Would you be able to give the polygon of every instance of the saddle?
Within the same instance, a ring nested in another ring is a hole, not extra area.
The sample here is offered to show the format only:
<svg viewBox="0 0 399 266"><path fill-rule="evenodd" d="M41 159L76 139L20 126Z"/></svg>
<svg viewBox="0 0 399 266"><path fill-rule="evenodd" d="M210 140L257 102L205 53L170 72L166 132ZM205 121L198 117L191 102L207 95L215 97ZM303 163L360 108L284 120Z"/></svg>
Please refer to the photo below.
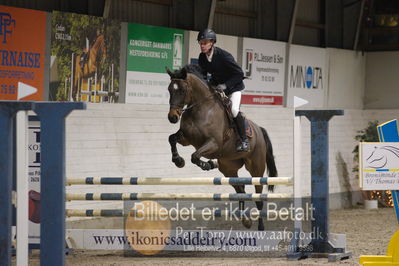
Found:
<svg viewBox="0 0 399 266"><path fill-rule="evenodd" d="M231 111L231 106L232 104L230 99L226 95L223 91L221 91L215 90L215 94L217 95L217 98L220 102L224 108L224 110L229 122L229 127L224 133L224 142L226 142L231 136L233 132L239 137L238 130L234 121L232 112ZM245 121L245 124L246 134L248 138L252 138L253 136L253 129L252 127L246 118L247 117L244 117Z"/></svg>
<svg viewBox="0 0 399 266"><path fill-rule="evenodd" d="M41 199L40 193L34 190L30 190L29 193L29 221L33 222L34 223L40 223L40 201L41 203L40 197Z"/></svg>

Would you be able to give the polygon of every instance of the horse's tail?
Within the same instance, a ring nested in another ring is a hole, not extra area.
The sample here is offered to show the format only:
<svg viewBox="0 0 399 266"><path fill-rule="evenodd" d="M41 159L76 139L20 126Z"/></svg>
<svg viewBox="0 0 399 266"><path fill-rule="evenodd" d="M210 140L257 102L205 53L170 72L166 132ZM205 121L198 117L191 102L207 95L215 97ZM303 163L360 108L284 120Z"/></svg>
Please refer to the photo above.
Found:
<svg viewBox="0 0 399 266"><path fill-rule="evenodd" d="M273 149L271 141L268 135L266 130L262 127L260 127L266 144L266 158L267 172L269 177L276 177L278 176L278 172L276 166L274 157L273 153ZM274 188L274 185L269 185L268 188L270 192L273 192Z"/></svg>

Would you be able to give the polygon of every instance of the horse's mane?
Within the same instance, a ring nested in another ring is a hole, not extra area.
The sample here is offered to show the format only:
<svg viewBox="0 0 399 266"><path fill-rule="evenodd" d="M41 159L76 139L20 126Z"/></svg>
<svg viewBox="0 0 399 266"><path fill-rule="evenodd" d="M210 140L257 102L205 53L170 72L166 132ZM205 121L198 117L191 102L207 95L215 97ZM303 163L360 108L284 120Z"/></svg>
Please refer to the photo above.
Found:
<svg viewBox="0 0 399 266"><path fill-rule="evenodd" d="M171 73L171 77L173 78L180 79L185 79L188 72L189 73L194 75L197 77L207 84L207 82L203 74L203 70L202 69L199 65L193 64L187 64L182 68Z"/></svg>
<svg viewBox="0 0 399 266"><path fill-rule="evenodd" d="M398 157L399 157L399 149L393 146L384 146L380 148L388 151L389 151L393 153Z"/></svg>
<svg viewBox="0 0 399 266"><path fill-rule="evenodd" d="M199 65L195 64L187 64L182 68L173 72L174 73L169 73L169 74L171 78L180 79L185 79L187 78L187 74L192 74L202 82L209 90L213 91L214 89L211 85L207 80L203 73L205 72L203 70Z"/></svg>
<svg viewBox="0 0 399 266"><path fill-rule="evenodd" d="M203 69L197 64L188 64L183 67L187 73L188 73L192 74L198 78L210 89L211 89L211 87L209 83L203 73L204 73Z"/></svg>
<svg viewBox="0 0 399 266"><path fill-rule="evenodd" d="M199 65L195 64L188 64L183 67L188 73L189 73L193 74L198 77L204 81L205 81L205 79L203 74L203 70Z"/></svg>

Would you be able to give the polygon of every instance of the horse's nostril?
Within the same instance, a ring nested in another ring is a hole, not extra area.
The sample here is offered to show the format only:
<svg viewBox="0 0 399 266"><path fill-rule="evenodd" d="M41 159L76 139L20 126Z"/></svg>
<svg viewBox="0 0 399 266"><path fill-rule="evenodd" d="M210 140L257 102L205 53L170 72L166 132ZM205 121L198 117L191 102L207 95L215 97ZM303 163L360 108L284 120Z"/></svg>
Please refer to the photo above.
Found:
<svg viewBox="0 0 399 266"><path fill-rule="evenodd" d="M177 123L179 120L180 114L179 116L179 111L175 109L171 109L168 114L168 119L170 122L171 123Z"/></svg>
<svg viewBox="0 0 399 266"><path fill-rule="evenodd" d="M177 123L178 121L178 116L174 115L170 115L169 114L168 119L171 123Z"/></svg>

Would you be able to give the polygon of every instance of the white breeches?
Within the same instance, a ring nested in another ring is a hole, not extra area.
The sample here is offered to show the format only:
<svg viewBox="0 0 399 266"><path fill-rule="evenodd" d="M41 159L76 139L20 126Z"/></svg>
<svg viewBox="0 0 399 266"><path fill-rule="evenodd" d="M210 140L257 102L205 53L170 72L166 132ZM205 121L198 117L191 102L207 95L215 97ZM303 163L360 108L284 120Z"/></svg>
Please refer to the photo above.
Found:
<svg viewBox="0 0 399 266"><path fill-rule="evenodd" d="M232 103L231 110L232 114L234 118L237 117L238 114L240 110L241 95L241 91L235 91L237 92L233 92L229 97Z"/></svg>

